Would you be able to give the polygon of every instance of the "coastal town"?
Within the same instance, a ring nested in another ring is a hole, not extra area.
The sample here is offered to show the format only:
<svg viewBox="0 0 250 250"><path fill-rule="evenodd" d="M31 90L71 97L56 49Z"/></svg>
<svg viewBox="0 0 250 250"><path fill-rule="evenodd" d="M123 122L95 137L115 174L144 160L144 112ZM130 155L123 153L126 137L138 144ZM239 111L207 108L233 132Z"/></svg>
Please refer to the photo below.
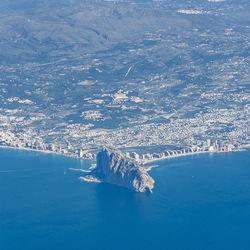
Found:
<svg viewBox="0 0 250 250"><path fill-rule="evenodd" d="M144 164L165 159L183 156L196 154L207 153L213 153L226 152L239 151L244 149L236 144L229 143L227 144L222 141L207 139L208 140L200 145L194 145L182 148L174 149L167 149L159 151L160 149L158 148L157 152L153 152L143 153L137 150L137 152L122 150L126 152L125 153L126 157L133 159L139 162ZM69 157L79 158L80 159L95 160L99 149L89 151L78 148L74 148L69 144L65 147L60 146L62 145L48 144L44 143L40 140L32 140L30 141L23 138L17 139L14 134L10 133L6 134L0 131L0 147L5 148L11 148L16 149L37 151L47 153L52 153Z"/></svg>
<svg viewBox="0 0 250 250"><path fill-rule="evenodd" d="M7 39L2 41L2 49L0 68L0 146L32 150L94 160L98 151L104 146L121 150L129 157L145 163L159 159L208 152L228 152L240 150L250 144L250 105L248 53L249 49L248 29L244 22L236 29L231 19L234 9L228 8L223 9L224 24L220 21L201 26L200 18L209 16L217 18L223 11L212 8L210 2L202 3L200 7L210 9L209 11L184 10L181 3L169 3L168 8L160 0L150 8L142 8L138 13L132 4L127 22L135 29L128 32L127 25L113 13L119 13L123 16L129 10L122 4L116 5L114 12L113 5L105 4L105 15L88 19L90 9L104 9L95 2L88 2L89 8L75 9L69 14L71 22L66 24L63 18L64 12L55 17L53 12L48 12L52 25L39 21L40 11L31 19L26 15L22 32L16 24L1 34ZM2 22L7 27L9 20L5 17ZM161 13L161 23L155 13ZM110 20L114 20L114 26L110 28ZM7 59L13 58L13 52L16 56L13 61ZM54 28L61 31L54 34ZM63 22L67 29L60 27ZM134 20L139 20L135 27ZM224 5L231 5L225 1ZM12 21L19 23L18 19ZM44 51L40 51L41 45Z"/></svg>

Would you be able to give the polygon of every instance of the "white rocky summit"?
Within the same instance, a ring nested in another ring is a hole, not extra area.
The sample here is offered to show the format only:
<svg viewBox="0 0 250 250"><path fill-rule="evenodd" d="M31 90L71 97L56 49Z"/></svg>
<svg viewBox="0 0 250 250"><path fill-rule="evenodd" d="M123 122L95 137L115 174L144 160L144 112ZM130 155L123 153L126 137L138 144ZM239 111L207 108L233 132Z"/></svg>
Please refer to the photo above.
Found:
<svg viewBox="0 0 250 250"><path fill-rule="evenodd" d="M127 158L124 154L119 151L115 151L105 148L97 154L97 166L93 173L98 178L104 182L113 184L125 187L134 190L138 192L148 192L146 191L152 192L154 185L154 180L142 166L138 163L131 159Z"/></svg>

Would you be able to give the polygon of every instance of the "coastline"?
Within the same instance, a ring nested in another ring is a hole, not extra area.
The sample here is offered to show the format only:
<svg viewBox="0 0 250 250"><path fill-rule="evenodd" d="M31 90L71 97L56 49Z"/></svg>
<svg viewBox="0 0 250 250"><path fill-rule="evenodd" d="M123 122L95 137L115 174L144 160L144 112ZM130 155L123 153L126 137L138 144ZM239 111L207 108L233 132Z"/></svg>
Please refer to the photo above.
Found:
<svg viewBox="0 0 250 250"><path fill-rule="evenodd" d="M221 153L238 152L247 150L244 148L249 148L250 146L250 144L247 145L242 148L237 150L229 151L202 151L186 153L175 155L167 156L159 158L147 160L141 161L143 165L149 164L168 159L174 158L187 156L201 154L208 154L206 153L212 154L217 153ZM156 166L153 167L157 167L157 164Z"/></svg>
<svg viewBox="0 0 250 250"><path fill-rule="evenodd" d="M32 149L30 148L20 147L16 147L6 146L0 145L0 150L1 148L3 149L7 149L20 150L29 151L42 153L47 154L52 154L60 156L72 158L77 159L82 159L80 158L70 155L67 155L56 152L51 151L47 150ZM83 160L87 160L85 159L83 159Z"/></svg>
<svg viewBox="0 0 250 250"><path fill-rule="evenodd" d="M139 162L144 166L147 170L148 171L155 167L158 167L158 164L152 165L149 164L156 163L159 161L180 157L188 156L192 155L205 154L210 153L208 154L219 153L224 153L245 151L248 148L250 148L250 144L246 144L245 146L241 148L236 150L228 151L201 151L184 153L180 154L170 155L164 157L146 160L136 160ZM48 150L44 150L36 149L21 147L15 147L0 145L0 150L1 148L5 149L22 150L26 151L37 152L45 154L53 154L59 156L68 157L74 159L85 160L87 160L92 161L89 159L85 159L77 157L73 155L66 155L61 153Z"/></svg>

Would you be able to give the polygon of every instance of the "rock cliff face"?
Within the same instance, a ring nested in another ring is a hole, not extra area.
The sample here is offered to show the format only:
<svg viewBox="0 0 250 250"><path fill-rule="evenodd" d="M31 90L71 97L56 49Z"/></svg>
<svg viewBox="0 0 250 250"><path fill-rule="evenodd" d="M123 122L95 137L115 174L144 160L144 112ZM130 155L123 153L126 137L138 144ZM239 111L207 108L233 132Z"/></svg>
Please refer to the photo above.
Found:
<svg viewBox="0 0 250 250"><path fill-rule="evenodd" d="M134 190L138 192L148 192L146 191L152 192L154 185L154 180L140 164L132 160L127 158L125 155L118 151L112 151L108 149L104 149L98 153L97 158L97 167L94 174L101 180L105 182L125 187Z"/></svg>

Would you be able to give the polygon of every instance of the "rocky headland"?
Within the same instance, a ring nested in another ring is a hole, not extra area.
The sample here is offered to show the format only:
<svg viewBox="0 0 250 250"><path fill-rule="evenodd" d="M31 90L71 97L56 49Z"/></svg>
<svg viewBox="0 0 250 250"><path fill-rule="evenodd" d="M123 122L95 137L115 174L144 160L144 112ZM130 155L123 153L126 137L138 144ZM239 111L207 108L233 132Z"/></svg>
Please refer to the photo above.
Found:
<svg viewBox="0 0 250 250"><path fill-rule="evenodd" d="M96 177L103 182L109 183L125 187L134 190L138 192L152 192L154 185L154 179L148 174L147 170L138 163L131 159L126 157L122 152L116 150L112 150L105 148L97 154L97 167L93 170L92 175Z"/></svg>

